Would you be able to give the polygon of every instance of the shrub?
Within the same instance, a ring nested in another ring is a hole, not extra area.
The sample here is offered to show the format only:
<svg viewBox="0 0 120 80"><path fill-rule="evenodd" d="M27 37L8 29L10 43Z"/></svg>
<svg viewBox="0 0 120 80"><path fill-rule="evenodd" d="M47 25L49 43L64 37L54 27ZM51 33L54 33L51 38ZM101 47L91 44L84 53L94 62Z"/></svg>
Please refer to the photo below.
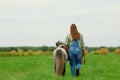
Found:
<svg viewBox="0 0 120 80"><path fill-rule="evenodd" d="M24 55L24 51L22 49L18 49L17 52L19 56L23 56Z"/></svg>
<svg viewBox="0 0 120 80"><path fill-rule="evenodd" d="M100 54L104 55L108 54L109 51L108 48L101 48L100 50Z"/></svg>
<svg viewBox="0 0 120 80"><path fill-rule="evenodd" d="M120 56L120 48L116 48L118 49L115 49L115 54L119 54Z"/></svg>
<svg viewBox="0 0 120 80"><path fill-rule="evenodd" d="M31 55L35 56L43 54L42 53L42 51L40 50L34 52L32 52Z"/></svg>
<svg viewBox="0 0 120 80"><path fill-rule="evenodd" d="M32 54L33 51L31 50L26 51L28 52L24 52L24 56L28 56Z"/></svg>
<svg viewBox="0 0 120 80"><path fill-rule="evenodd" d="M2 52L0 52L0 56L4 56L4 53Z"/></svg>
<svg viewBox="0 0 120 80"><path fill-rule="evenodd" d="M90 52L93 54L100 54L100 51L99 50L95 50L95 51Z"/></svg>
<svg viewBox="0 0 120 80"><path fill-rule="evenodd" d="M16 56L17 54L16 50L12 50L11 52L10 50L9 56Z"/></svg>

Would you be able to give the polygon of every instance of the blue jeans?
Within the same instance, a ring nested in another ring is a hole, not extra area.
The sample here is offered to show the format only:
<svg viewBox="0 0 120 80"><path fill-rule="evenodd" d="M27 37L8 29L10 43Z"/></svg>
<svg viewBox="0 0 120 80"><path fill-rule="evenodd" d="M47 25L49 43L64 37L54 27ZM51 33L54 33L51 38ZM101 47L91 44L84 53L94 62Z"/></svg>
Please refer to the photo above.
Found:
<svg viewBox="0 0 120 80"><path fill-rule="evenodd" d="M76 71L75 73L76 69L79 70L80 70L81 64L82 55L82 51L78 52L80 53L70 53L70 60L71 72L72 76L75 76L76 75Z"/></svg>

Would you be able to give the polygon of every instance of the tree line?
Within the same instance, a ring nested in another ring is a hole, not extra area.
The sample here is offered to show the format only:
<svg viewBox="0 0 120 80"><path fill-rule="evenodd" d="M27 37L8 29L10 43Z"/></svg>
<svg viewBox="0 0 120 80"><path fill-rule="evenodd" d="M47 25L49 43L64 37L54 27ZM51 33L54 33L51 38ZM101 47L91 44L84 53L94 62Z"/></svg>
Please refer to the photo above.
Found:
<svg viewBox="0 0 120 80"><path fill-rule="evenodd" d="M16 52L18 49L22 49L24 51L32 50L33 51L39 51L37 50L46 51L52 51L57 47L51 46L43 46L37 47L33 47L25 46L27 47L23 46L21 47L0 47L0 52L9 51L15 50Z"/></svg>
<svg viewBox="0 0 120 80"><path fill-rule="evenodd" d="M25 46L27 47L24 46L22 47L0 47L0 52L7 51L12 51L13 50L18 51L16 50L21 49L25 51L31 50L34 51L42 50L40 51L52 51L57 47L53 46L43 46L37 47L33 47ZM86 50L89 52L97 50L101 48L108 48L108 50L112 52L113 50L114 52L116 48L120 48L120 46L118 47L108 47L103 46L99 47L86 47Z"/></svg>

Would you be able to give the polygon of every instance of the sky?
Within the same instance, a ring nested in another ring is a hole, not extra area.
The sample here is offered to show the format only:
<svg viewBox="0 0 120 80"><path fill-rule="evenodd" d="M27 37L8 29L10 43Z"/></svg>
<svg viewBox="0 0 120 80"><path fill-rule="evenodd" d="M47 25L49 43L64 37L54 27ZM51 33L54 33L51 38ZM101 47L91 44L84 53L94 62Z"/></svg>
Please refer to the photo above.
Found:
<svg viewBox="0 0 120 80"><path fill-rule="evenodd" d="M83 35L85 45L88 46L92 47L101 46L120 46L120 0L0 0L0 47L21 46L41 46L45 45L50 46L55 46L56 41L65 41L66 35L70 33L70 26L73 22L77 27L79 32Z"/></svg>

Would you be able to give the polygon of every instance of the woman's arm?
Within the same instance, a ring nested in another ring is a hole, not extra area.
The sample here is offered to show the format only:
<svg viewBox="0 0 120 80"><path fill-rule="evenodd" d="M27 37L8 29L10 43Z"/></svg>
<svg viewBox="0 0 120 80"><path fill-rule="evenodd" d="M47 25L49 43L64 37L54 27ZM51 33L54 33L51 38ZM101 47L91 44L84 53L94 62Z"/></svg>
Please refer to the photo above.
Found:
<svg viewBox="0 0 120 80"><path fill-rule="evenodd" d="M69 50L70 41L69 38L70 38L69 35L67 35L65 40L65 44Z"/></svg>
<svg viewBox="0 0 120 80"><path fill-rule="evenodd" d="M83 36L81 33L80 40L80 44L82 51L82 57L85 56L86 52L85 54L85 46Z"/></svg>
<svg viewBox="0 0 120 80"><path fill-rule="evenodd" d="M82 50L85 50L85 46L83 36L81 33L80 40L80 45Z"/></svg>

